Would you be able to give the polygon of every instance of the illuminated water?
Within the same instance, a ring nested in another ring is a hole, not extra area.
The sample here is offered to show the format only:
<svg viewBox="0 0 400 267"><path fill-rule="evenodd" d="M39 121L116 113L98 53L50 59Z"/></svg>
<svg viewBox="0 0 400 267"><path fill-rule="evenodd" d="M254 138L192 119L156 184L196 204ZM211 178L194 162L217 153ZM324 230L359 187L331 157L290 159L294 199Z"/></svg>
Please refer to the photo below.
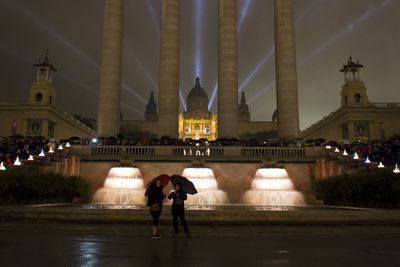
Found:
<svg viewBox="0 0 400 267"><path fill-rule="evenodd" d="M140 171L138 168L124 167L115 167L110 169L103 187L96 192L93 198L93 203L102 204L136 204L138 205L145 204L145 195L144 197L145 190L142 176Z"/></svg>
<svg viewBox="0 0 400 267"><path fill-rule="evenodd" d="M229 203L226 193L219 189L215 176L213 172L210 168L185 168L182 175L192 181L198 191L197 195L188 195L188 198L185 204L188 205L207 206L212 205L220 205Z"/></svg>
<svg viewBox="0 0 400 267"><path fill-rule="evenodd" d="M304 196L299 192L295 190L293 184L288 175L287 171L283 168L261 168L257 170L250 190L246 192L243 198L243 202L247 204L257 205L280 206L286 206L305 205Z"/></svg>

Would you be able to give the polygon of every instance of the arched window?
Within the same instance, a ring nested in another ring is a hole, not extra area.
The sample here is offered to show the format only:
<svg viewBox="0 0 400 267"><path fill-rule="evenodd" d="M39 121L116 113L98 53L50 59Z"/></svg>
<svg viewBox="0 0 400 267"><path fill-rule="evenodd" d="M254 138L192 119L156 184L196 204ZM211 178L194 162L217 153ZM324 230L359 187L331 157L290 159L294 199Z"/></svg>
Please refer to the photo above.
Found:
<svg viewBox="0 0 400 267"><path fill-rule="evenodd" d="M360 104L361 104L361 95L360 94L356 94L354 95L355 99L355 103Z"/></svg>
<svg viewBox="0 0 400 267"><path fill-rule="evenodd" d="M195 131L200 131L200 127L199 124L196 124L195 127Z"/></svg>
<svg viewBox="0 0 400 267"><path fill-rule="evenodd" d="M41 103L42 101L43 96L42 95L41 93L37 93L35 97L35 98L36 103Z"/></svg>
<svg viewBox="0 0 400 267"><path fill-rule="evenodd" d="M206 125L204 129L204 133L206 134L210 134L208 133L210 132L209 125Z"/></svg>

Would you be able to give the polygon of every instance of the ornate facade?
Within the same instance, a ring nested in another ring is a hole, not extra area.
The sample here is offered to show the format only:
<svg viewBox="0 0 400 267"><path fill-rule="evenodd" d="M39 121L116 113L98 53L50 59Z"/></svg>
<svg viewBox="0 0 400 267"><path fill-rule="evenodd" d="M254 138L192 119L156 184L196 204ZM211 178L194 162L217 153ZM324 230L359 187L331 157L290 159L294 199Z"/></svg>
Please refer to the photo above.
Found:
<svg viewBox="0 0 400 267"><path fill-rule="evenodd" d="M360 71L364 66L358 62L354 62L351 56L340 71L344 74L345 80L341 93L341 105L338 109L314 124L302 132L303 139L310 139L323 138L327 140L331 140L338 141L342 140L350 142L361 140L384 140L400 133L400 103L371 103L367 94L367 89L360 77Z"/></svg>
<svg viewBox="0 0 400 267"><path fill-rule="evenodd" d="M37 73L36 77L31 86L30 91L30 96L27 102L23 104L0 103L0 136L10 136L14 135L33 136L43 136L47 138L67 139L73 136L84 137L95 136L95 131L82 123L70 115L58 109L55 105L56 92L53 83L53 77L57 70L50 61L46 55L45 60L34 64Z"/></svg>

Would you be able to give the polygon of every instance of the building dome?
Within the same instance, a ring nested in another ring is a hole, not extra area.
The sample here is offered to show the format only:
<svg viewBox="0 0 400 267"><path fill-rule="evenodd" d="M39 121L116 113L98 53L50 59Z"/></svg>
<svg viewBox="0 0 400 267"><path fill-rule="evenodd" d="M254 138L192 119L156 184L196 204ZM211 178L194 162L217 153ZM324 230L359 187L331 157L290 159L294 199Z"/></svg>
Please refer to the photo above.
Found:
<svg viewBox="0 0 400 267"><path fill-rule="evenodd" d="M197 76L196 80L195 87L192 88L187 97L187 112L189 113L197 111L208 113L208 108L209 100L207 94L204 90L200 85L200 80Z"/></svg>

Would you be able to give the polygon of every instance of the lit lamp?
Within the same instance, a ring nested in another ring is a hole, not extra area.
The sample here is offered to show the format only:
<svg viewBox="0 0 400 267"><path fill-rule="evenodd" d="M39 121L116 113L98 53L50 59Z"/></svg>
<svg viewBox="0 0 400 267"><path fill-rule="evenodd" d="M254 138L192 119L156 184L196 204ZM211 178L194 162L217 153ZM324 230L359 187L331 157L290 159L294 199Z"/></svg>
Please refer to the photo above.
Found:
<svg viewBox="0 0 400 267"><path fill-rule="evenodd" d="M17 157L14 163L15 166L20 166L21 164L21 160L20 162L19 157Z"/></svg>
<svg viewBox="0 0 400 267"><path fill-rule="evenodd" d="M359 157L357 151L354 155L353 159L358 160L359 160Z"/></svg>
<svg viewBox="0 0 400 267"><path fill-rule="evenodd" d="M328 150L332 148L330 145L326 145L326 149Z"/></svg>
<svg viewBox="0 0 400 267"><path fill-rule="evenodd" d="M31 161L35 160L34 159L32 155L29 155L29 156L28 160Z"/></svg>
<svg viewBox="0 0 400 267"><path fill-rule="evenodd" d="M370 164L371 162L369 159L368 155L365 161L366 164Z"/></svg>
<svg viewBox="0 0 400 267"><path fill-rule="evenodd" d="M72 146L68 143L70 142L67 142L66 145L67 149L68 148Z"/></svg>
<svg viewBox="0 0 400 267"><path fill-rule="evenodd" d="M48 152L50 153L54 153L54 151L52 147L51 146Z"/></svg>
<svg viewBox="0 0 400 267"><path fill-rule="evenodd" d="M384 168L385 167L381 161L377 167L380 168Z"/></svg>
<svg viewBox="0 0 400 267"><path fill-rule="evenodd" d="M397 163L396 162L395 169L394 168L393 172L398 174L399 172L400 174L400 170Z"/></svg>
<svg viewBox="0 0 400 267"><path fill-rule="evenodd" d="M3 162L1 162L0 165L0 169L1 171L5 171L6 169Z"/></svg>
<svg viewBox="0 0 400 267"><path fill-rule="evenodd" d="M348 154L346 150L344 150L343 155L344 156L348 156Z"/></svg>
<svg viewBox="0 0 400 267"><path fill-rule="evenodd" d="M45 155L44 150L42 149L39 155L40 157L44 157Z"/></svg>
<svg viewBox="0 0 400 267"><path fill-rule="evenodd" d="M340 151L337 147L334 151L334 152L339 153Z"/></svg>
<svg viewBox="0 0 400 267"><path fill-rule="evenodd" d="M61 143L58 148L59 150L63 150L63 147Z"/></svg>

